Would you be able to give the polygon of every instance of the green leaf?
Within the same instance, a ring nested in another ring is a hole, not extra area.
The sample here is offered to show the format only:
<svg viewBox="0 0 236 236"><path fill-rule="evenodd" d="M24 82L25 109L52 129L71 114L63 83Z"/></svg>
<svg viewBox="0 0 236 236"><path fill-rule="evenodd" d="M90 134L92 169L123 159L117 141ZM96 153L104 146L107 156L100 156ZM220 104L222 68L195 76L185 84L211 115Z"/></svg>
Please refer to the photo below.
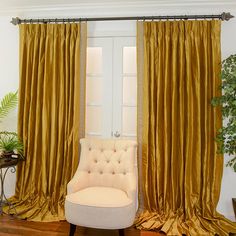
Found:
<svg viewBox="0 0 236 236"><path fill-rule="evenodd" d="M219 87L222 91L222 95L217 97L212 98L211 104L214 106L221 106L222 114L224 119L224 124L222 128L218 130L215 140L217 143L218 149L218 153L226 153L234 157L228 161L227 165L233 168L236 173L236 53L223 60L222 64L221 79L223 84Z"/></svg>
<svg viewBox="0 0 236 236"><path fill-rule="evenodd" d="M11 93L6 94L2 100L1 99L0 106L0 121L5 117L9 114L8 113L16 107L18 101L17 92L18 94L17 90L15 93L9 92Z"/></svg>

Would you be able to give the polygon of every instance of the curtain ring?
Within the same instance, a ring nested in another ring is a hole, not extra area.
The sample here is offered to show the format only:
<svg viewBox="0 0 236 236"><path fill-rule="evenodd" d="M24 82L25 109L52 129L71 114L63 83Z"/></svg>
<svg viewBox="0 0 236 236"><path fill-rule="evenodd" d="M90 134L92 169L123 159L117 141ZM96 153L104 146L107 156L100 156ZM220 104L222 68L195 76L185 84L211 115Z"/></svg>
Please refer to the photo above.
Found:
<svg viewBox="0 0 236 236"><path fill-rule="evenodd" d="M188 20L188 19L187 15L184 15L184 20Z"/></svg>

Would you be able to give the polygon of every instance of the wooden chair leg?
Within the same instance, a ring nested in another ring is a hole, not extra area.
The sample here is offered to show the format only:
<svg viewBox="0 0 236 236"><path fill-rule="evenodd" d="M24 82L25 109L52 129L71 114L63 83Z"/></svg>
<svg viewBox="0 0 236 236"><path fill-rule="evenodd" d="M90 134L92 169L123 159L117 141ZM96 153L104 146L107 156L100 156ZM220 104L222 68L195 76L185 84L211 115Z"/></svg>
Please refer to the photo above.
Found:
<svg viewBox="0 0 236 236"><path fill-rule="evenodd" d="M72 224L70 224L70 229L69 236L74 236L74 234L76 230L76 225Z"/></svg>
<svg viewBox="0 0 236 236"><path fill-rule="evenodd" d="M125 236L124 229L119 229L119 236Z"/></svg>

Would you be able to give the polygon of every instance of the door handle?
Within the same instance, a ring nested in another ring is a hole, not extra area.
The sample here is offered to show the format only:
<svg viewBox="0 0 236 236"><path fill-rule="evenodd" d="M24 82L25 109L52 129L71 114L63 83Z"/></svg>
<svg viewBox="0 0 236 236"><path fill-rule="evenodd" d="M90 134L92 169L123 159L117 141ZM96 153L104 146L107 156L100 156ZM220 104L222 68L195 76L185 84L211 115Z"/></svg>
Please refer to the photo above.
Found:
<svg viewBox="0 0 236 236"><path fill-rule="evenodd" d="M120 137L120 134L117 130L114 134L114 135L116 138Z"/></svg>

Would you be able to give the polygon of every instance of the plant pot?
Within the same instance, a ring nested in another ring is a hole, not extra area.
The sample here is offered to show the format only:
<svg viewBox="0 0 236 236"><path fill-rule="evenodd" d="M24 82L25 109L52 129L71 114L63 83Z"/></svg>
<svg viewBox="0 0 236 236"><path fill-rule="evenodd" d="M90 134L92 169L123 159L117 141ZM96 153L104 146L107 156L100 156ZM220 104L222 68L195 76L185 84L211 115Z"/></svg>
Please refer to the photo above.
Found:
<svg viewBox="0 0 236 236"><path fill-rule="evenodd" d="M236 218L236 198L232 198L232 202L235 215Z"/></svg>
<svg viewBox="0 0 236 236"><path fill-rule="evenodd" d="M15 152L3 152L1 155L1 157L5 158L9 158L10 159L14 153Z"/></svg>

